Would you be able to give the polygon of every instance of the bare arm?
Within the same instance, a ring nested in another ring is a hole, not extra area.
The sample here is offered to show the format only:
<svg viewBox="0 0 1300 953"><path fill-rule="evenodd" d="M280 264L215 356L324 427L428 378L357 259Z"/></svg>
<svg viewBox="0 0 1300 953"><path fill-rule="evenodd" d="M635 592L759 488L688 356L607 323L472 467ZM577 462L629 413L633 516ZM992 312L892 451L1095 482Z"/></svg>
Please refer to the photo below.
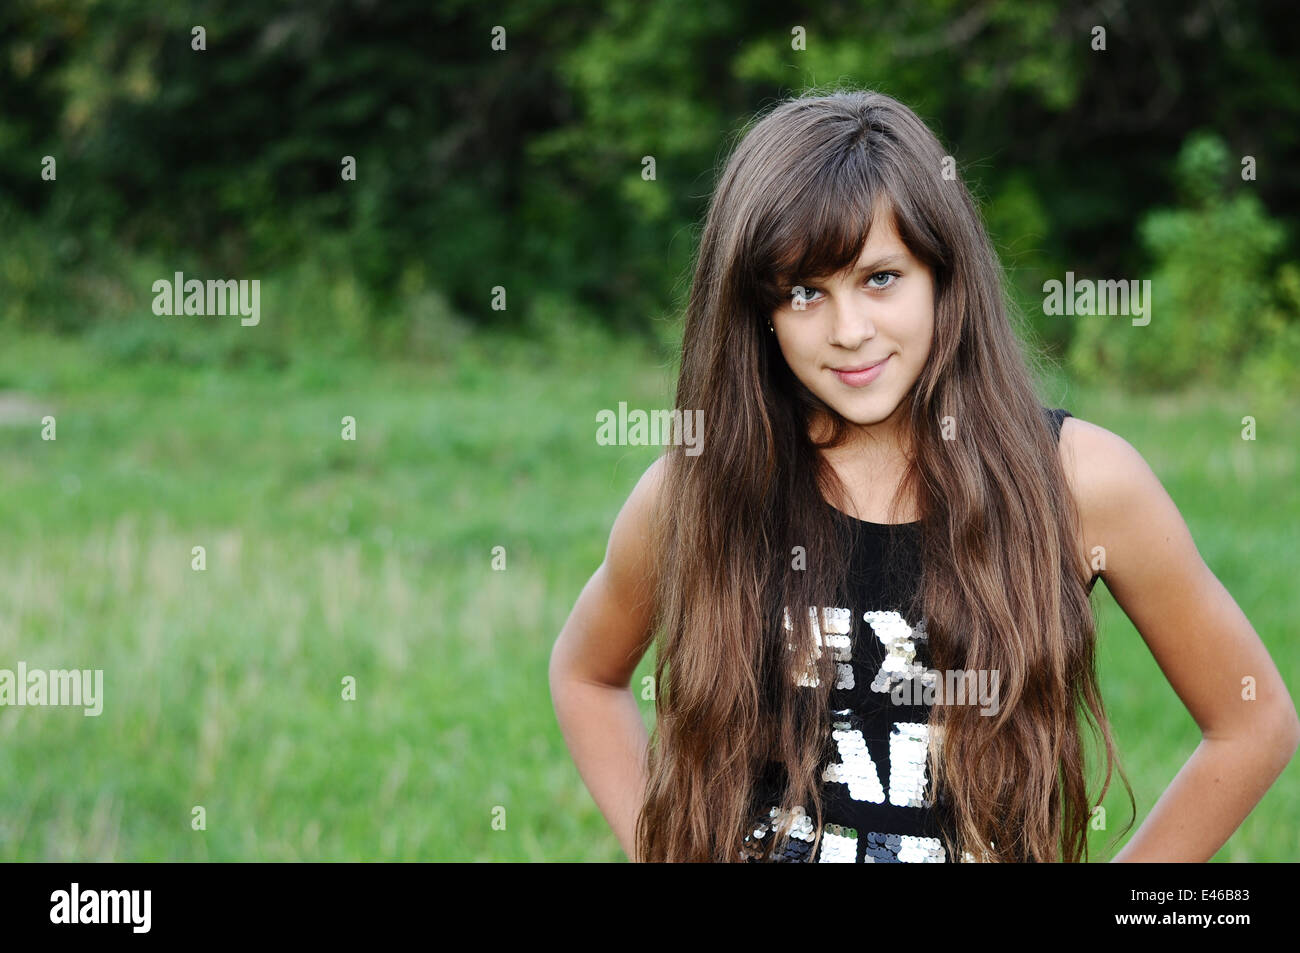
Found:
<svg viewBox="0 0 1300 953"><path fill-rule="evenodd" d="M635 859L634 830L646 786L646 755L649 738L630 683L650 632L653 611L654 569L648 549L651 512L660 482L664 461L662 457L645 472L614 523L605 558L582 591L553 648L548 672L554 708L565 740L583 780L629 858Z"/></svg>
<svg viewBox="0 0 1300 953"><path fill-rule="evenodd" d="M1203 733L1202 741L1114 861L1207 862L1225 843L1274 782L1300 745L1300 726L1293 701L1265 646L1237 604L1203 561L1176 506L1138 452L1115 434L1075 418L1065 419L1060 453L1080 508L1084 551L1103 546L1106 565L1100 576L1138 630L1161 669ZM1243 689L1253 684L1254 698Z"/></svg>

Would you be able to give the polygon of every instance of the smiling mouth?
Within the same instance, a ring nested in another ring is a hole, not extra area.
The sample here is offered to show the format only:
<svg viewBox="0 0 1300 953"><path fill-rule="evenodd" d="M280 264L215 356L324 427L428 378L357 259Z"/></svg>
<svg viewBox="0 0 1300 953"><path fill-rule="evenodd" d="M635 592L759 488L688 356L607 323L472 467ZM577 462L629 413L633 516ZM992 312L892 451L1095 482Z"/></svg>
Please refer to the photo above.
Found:
<svg viewBox="0 0 1300 953"><path fill-rule="evenodd" d="M887 357L875 362L865 364L854 367L840 368L831 368L837 373L859 373L875 367L883 363L888 359L888 355Z"/></svg>
<svg viewBox="0 0 1300 953"><path fill-rule="evenodd" d="M877 362L865 364L851 368L832 369L841 382L853 387L863 387L877 379L884 370L891 356L887 357Z"/></svg>

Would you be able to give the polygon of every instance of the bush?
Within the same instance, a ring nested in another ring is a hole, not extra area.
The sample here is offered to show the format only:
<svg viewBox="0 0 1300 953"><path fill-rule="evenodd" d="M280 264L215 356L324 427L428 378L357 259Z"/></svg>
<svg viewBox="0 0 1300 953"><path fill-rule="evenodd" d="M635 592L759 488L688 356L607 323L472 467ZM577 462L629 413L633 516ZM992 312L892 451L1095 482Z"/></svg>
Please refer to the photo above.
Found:
<svg viewBox="0 0 1300 953"><path fill-rule="evenodd" d="M1179 208L1154 210L1144 218L1138 230L1143 246L1152 257L1150 323L1142 327L1103 318L1080 318L1071 352L1071 365L1085 376L1122 376L1127 384L1147 389L1174 388L1192 382L1269 388L1294 387L1294 367L1300 335L1300 279L1293 264L1277 264L1276 257L1286 244L1285 228L1269 217L1260 200L1239 181L1232 187L1234 163L1221 139L1201 133L1188 139L1176 160L1176 177L1183 203Z"/></svg>

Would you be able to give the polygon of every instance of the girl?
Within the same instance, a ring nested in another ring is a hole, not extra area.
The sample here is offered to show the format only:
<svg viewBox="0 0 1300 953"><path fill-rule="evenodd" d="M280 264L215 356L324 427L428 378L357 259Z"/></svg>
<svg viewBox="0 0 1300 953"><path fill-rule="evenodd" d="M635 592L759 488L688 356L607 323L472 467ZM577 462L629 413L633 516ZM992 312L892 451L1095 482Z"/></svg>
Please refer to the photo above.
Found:
<svg viewBox="0 0 1300 953"><path fill-rule="evenodd" d="M1095 674L1095 630L1088 595L1099 576L1137 627L1203 734L1202 742L1116 860L1207 861L1230 836L1298 748L1300 723L1284 684L1252 626L1201 559L1175 506L1137 452L1115 434L1039 404L1002 295L999 265L965 185L953 177L941 144L911 110L883 94L842 91L784 101L749 130L727 163L708 212L686 318L676 408L703 411L704 451L692 457L673 445L645 472L613 526L606 558L584 589L553 650L549 677L558 718L578 769L630 858L645 860L1042 861L1087 859L1086 825L1110 783L1115 753ZM656 632L657 722L652 746L628 683ZM1083 722L1103 741L1107 774L1099 792L1087 790Z"/></svg>

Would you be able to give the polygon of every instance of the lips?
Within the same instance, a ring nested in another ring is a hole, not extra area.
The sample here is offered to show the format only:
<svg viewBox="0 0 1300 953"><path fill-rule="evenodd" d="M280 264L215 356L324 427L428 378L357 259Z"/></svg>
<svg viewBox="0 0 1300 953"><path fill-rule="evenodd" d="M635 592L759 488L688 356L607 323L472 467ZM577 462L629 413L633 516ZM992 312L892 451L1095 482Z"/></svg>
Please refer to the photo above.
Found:
<svg viewBox="0 0 1300 953"><path fill-rule="evenodd" d="M832 369L841 382L853 387L862 387L867 385L878 378L884 371L890 358L889 356L877 362L862 364L853 367L837 369Z"/></svg>

